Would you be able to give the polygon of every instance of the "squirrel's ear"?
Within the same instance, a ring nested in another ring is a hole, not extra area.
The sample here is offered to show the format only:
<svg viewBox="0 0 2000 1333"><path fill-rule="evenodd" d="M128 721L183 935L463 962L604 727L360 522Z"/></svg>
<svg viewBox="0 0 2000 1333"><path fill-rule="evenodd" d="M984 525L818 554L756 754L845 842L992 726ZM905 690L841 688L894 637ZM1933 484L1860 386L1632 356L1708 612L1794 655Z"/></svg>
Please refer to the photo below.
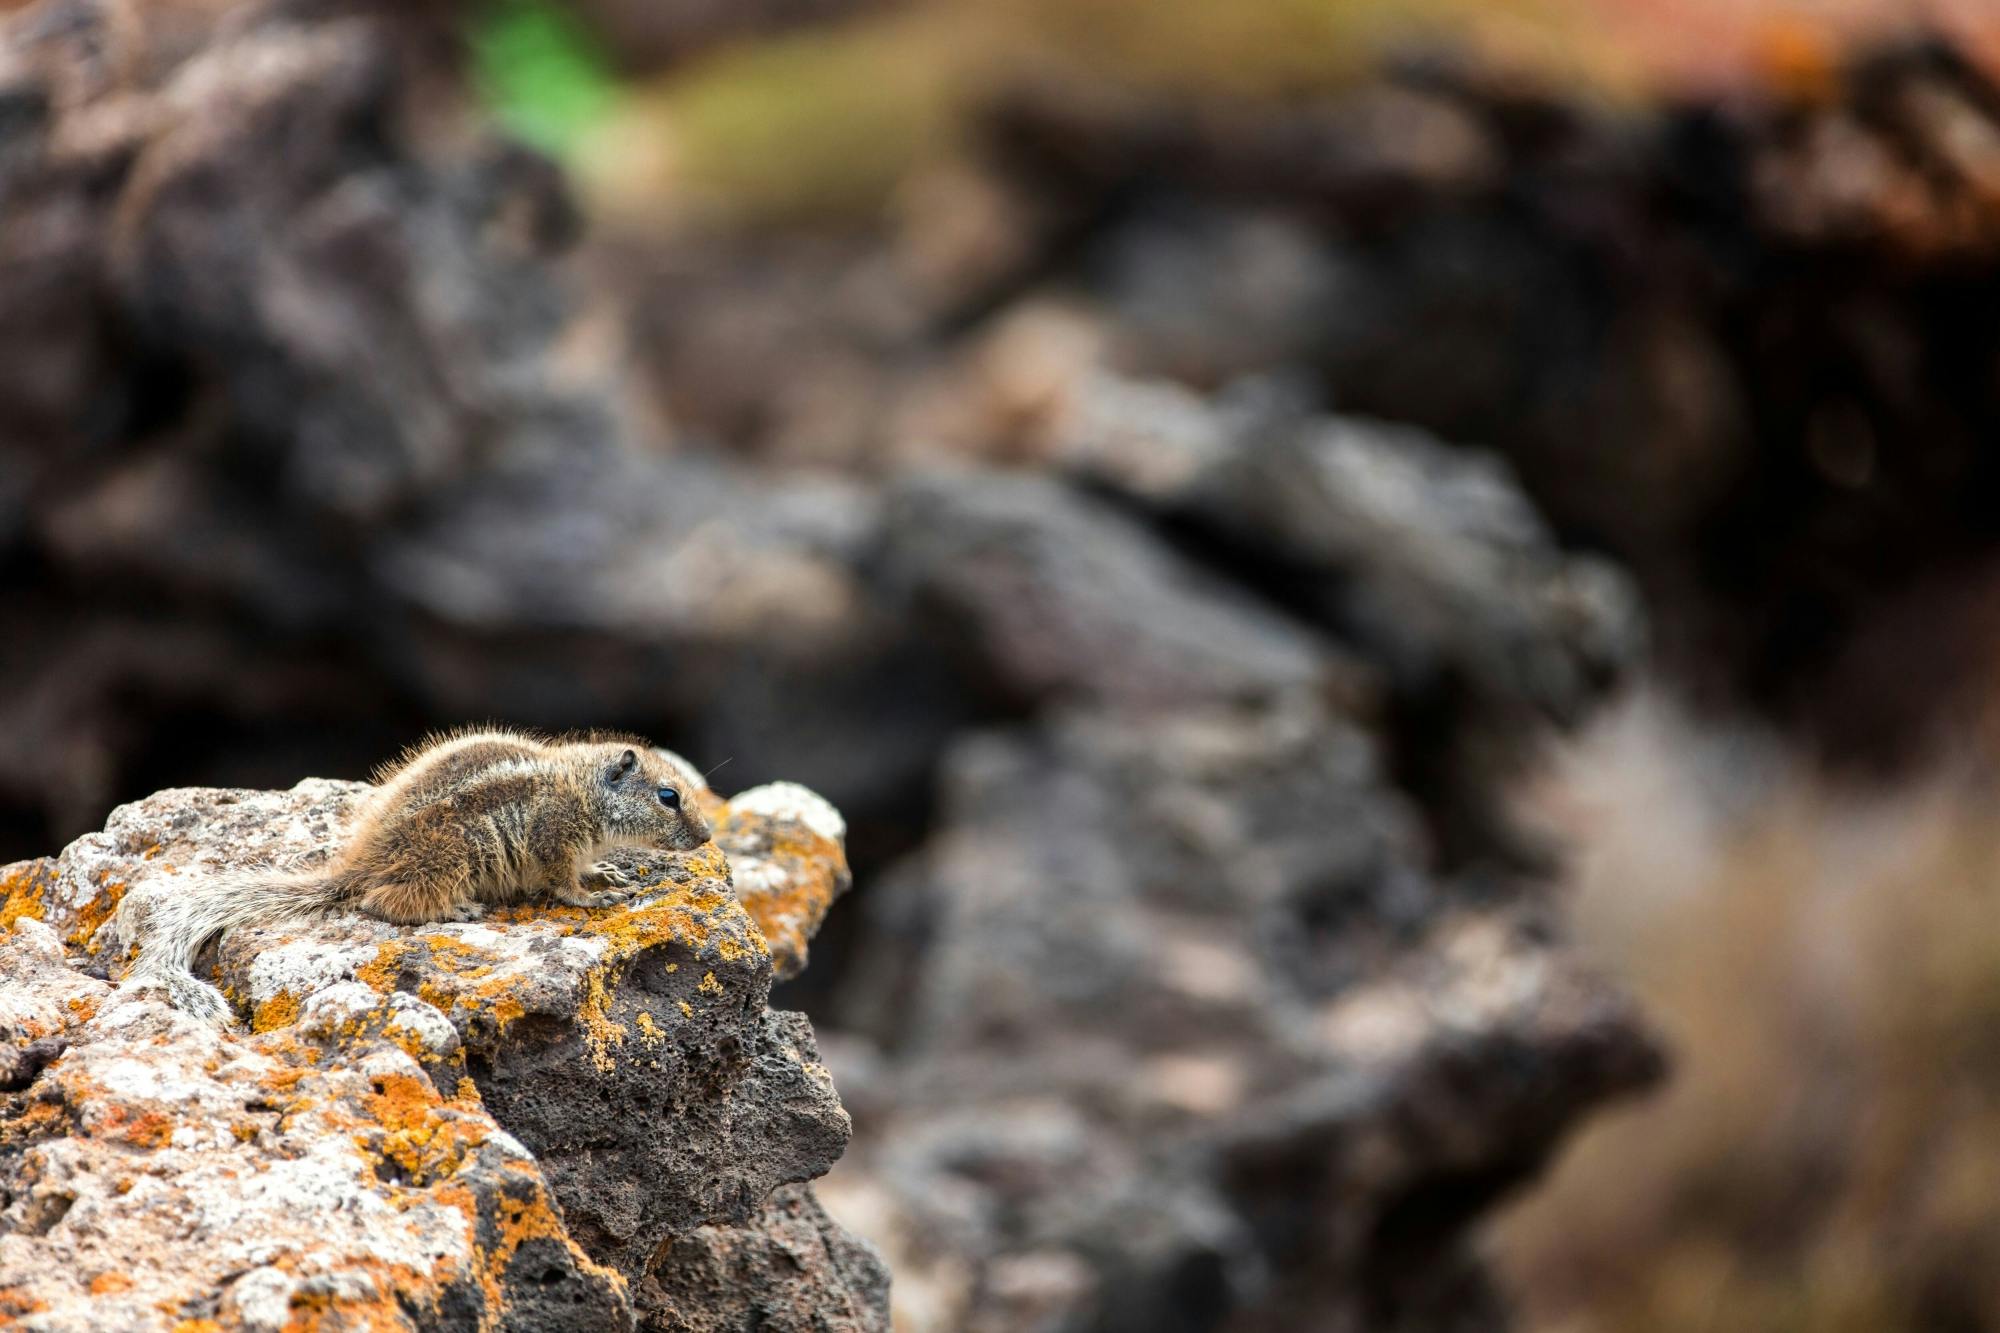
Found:
<svg viewBox="0 0 2000 1333"><path fill-rule="evenodd" d="M633 770L639 761L635 751L627 748L623 753L619 762L618 771L621 776Z"/></svg>

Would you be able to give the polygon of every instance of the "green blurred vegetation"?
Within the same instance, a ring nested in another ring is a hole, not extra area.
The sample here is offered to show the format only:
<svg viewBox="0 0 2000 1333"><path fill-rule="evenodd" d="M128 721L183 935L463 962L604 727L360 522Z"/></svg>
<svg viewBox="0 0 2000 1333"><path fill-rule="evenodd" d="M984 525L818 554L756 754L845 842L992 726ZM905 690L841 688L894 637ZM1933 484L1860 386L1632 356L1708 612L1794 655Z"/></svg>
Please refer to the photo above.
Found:
<svg viewBox="0 0 2000 1333"><path fill-rule="evenodd" d="M499 0L471 26L471 45L475 82L480 95L510 130L540 147L559 154L570 148L584 132L599 122L618 96L617 84L591 33L566 8L539 0Z"/></svg>

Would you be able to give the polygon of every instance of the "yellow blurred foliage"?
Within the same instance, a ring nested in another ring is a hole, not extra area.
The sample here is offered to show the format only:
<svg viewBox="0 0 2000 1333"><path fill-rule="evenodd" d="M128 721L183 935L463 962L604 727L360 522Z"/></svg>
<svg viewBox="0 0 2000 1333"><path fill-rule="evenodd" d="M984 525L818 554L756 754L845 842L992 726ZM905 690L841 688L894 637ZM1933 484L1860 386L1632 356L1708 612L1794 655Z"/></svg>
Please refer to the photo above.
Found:
<svg viewBox="0 0 2000 1333"><path fill-rule="evenodd" d="M1142 93L1253 98L1289 97L1322 92L1352 78L1392 43L1420 41L1485 46L1497 60L1504 46L1553 48L1560 0L1512 0L1499 6L1465 0L914 0L847 21L728 47L631 93L581 151L577 164L592 196L606 212L624 219L695 212L741 222L868 215L881 208L916 165L960 147L968 113L1011 81L1058 74Z"/></svg>
<svg viewBox="0 0 2000 1333"><path fill-rule="evenodd" d="M1595 1123L1499 1231L1497 1250L1525 1309L1524 1327L1548 1333L1770 1333L1787 1330L1878 1332L2000 1327L2000 792L1962 772L1868 796L1842 791L1792 761L1700 740L1657 701L1641 701L1606 725L1566 760L1546 803L1580 848L1573 879L1578 928L1593 951L1633 987L1676 1051L1675 1078L1660 1097Z"/></svg>
<svg viewBox="0 0 2000 1333"><path fill-rule="evenodd" d="M591 196L605 212L628 221L716 215L729 222L868 217L883 207L914 168L959 146L968 114L996 89L1030 74L1061 73L1115 87L1176 97L1277 98L1310 95L1339 85L1396 49L1445 49L1546 83L1566 95L1629 101L1673 90L1713 93L1750 83L1799 93L1822 83L1855 41L1923 24L1952 31L1969 50L2000 54L2000 7L1983 0L901 0L828 25L734 43L629 92L574 155Z"/></svg>

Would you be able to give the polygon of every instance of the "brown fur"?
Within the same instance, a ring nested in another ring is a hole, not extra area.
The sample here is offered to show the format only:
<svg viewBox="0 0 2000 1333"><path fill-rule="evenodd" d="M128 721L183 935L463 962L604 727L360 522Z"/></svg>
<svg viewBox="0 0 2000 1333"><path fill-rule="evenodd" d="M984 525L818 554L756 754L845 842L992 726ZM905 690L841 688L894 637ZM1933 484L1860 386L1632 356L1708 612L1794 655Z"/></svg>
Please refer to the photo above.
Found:
<svg viewBox="0 0 2000 1333"><path fill-rule="evenodd" d="M344 847L321 869L306 874L259 867L198 880L161 876L134 886L119 903L117 937L137 953L123 986L159 986L180 1009L221 1026L233 1017L229 1000L192 974L191 963L205 941L229 929L324 916L356 908L402 924L475 917L485 906L545 895L581 907L603 907L628 897L633 884L618 866L591 859L616 847L638 845L690 850L707 840L711 830L696 801L701 782L636 738L591 737L553 741L499 729L435 736L377 774L379 784Z"/></svg>
<svg viewBox="0 0 2000 1333"><path fill-rule="evenodd" d="M430 739L378 773L381 790L372 798L346 845L324 872L331 898L392 921L411 923L475 914L476 908L543 895L577 906L604 906L629 896L629 884L617 870L594 859L619 846L650 845L692 850L710 837L692 779L635 738L546 741L511 731L460 732ZM666 787L680 794L679 810L661 805L656 793Z"/></svg>

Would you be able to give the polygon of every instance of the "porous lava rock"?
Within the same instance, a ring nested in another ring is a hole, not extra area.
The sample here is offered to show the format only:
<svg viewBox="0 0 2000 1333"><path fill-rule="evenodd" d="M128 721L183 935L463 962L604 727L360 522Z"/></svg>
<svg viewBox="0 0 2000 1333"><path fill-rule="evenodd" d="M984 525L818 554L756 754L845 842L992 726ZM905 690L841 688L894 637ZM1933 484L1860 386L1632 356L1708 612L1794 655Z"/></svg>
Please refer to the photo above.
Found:
<svg viewBox="0 0 2000 1333"><path fill-rule="evenodd" d="M779 1305L854 1331L886 1326L886 1274L868 1249L823 1218L805 1184L839 1158L851 1129L804 1016L768 1009L775 951L791 971L847 878L839 815L812 792L789 784L751 790L730 803L703 792L718 840L693 852L621 852L640 889L627 905L590 910L538 903L493 910L480 920L407 928L358 917L234 930L196 964L237 1006L240 1029L214 1031L143 991L112 989L122 945L105 925L129 886L265 863L311 865L336 847L369 787L311 778L284 792L176 788L127 806L55 857L0 868L8 930L0 938L0 1032L11 1062L0 1114L0 1308L28 1329L203 1328L665 1329L755 1327L761 1294L720 1284L688 1255L708 1252L739 1266L774 1248L792 1256ZM810 1253L791 1243L802 1226L818 1240Z"/></svg>

